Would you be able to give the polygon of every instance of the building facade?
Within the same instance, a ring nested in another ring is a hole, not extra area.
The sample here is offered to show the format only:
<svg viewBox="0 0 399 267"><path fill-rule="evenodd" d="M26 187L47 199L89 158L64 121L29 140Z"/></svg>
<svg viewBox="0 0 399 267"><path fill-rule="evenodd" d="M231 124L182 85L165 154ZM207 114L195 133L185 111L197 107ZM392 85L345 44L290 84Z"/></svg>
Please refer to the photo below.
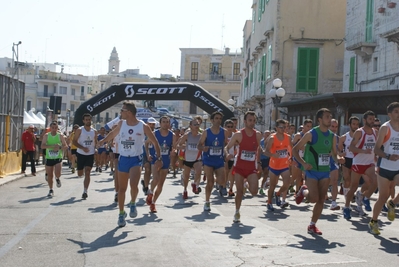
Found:
<svg viewBox="0 0 399 267"><path fill-rule="evenodd" d="M260 129L270 129L274 124L274 120L278 117L289 118L286 108L280 108L278 112L271 98L268 93L272 87L273 80L277 78L282 79L282 86L285 90L285 95L282 99L282 103L303 98L307 98L322 94L342 91L342 79L344 64L345 11L346 5L346 0L331 1L325 0L316 1L308 0L295 1L285 0L254 0L252 7L252 21L246 21L243 31L243 38L244 70L241 89L241 98L239 102L241 109L254 109L262 115L261 125ZM301 123L302 117L299 122L295 121L295 125Z"/></svg>

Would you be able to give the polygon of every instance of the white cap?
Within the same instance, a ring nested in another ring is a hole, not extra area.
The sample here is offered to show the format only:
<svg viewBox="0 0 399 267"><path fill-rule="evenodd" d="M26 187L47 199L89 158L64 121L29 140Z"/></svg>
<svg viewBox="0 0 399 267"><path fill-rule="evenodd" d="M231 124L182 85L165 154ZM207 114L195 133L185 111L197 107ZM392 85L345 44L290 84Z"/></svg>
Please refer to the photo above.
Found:
<svg viewBox="0 0 399 267"><path fill-rule="evenodd" d="M154 119L156 118L151 117L147 119L147 123L152 123L156 124L158 122Z"/></svg>

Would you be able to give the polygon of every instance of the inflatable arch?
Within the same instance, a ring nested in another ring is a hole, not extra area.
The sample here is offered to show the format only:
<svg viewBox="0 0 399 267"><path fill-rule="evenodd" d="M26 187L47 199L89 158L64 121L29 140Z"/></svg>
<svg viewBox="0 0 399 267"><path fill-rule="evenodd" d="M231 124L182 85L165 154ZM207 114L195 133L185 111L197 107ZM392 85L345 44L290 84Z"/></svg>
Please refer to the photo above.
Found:
<svg viewBox="0 0 399 267"><path fill-rule="evenodd" d="M74 124L83 125L82 118L83 114L88 113L94 116L120 102L126 100L186 100L191 102L209 114L211 114L216 111L221 111L224 115L224 120L228 119L234 116L234 115L229 106L225 104L198 85L190 83L123 83L114 85L98 94L82 104L79 107L75 112L74 119Z"/></svg>

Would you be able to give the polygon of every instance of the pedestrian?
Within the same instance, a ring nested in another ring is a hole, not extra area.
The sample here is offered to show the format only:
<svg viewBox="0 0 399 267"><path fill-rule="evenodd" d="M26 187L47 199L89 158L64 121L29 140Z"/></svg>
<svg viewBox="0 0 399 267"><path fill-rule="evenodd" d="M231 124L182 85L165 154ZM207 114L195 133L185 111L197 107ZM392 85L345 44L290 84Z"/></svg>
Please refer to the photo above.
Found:
<svg viewBox="0 0 399 267"><path fill-rule="evenodd" d="M35 147L36 137L34 133L34 125L30 125L27 129L27 130L22 133L21 148L22 152L22 159L21 174L25 174L26 168L26 164L29 157L30 162L31 174L36 177L35 156Z"/></svg>

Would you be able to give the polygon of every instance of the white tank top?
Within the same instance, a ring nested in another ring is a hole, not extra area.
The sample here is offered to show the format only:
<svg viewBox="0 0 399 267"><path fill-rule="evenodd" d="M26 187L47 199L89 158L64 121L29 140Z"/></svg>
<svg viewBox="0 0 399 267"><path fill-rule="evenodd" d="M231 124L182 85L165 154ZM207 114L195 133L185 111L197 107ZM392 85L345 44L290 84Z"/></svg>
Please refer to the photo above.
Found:
<svg viewBox="0 0 399 267"><path fill-rule="evenodd" d="M81 154L82 155L93 155L95 152L95 140L94 142L95 136L95 131L92 127L90 130L91 131L87 131L84 126L81 126L80 129L81 129L81 133L78 139L78 143L83 146L87 148L89 148L89 152L85 153L82 149L78 148L77 149L77 153Z"/></svg>
<svg viewBox="0 0 399 267"><path fill-rule="evenodd" d="M344 146L345 157L348 158L354 158L354 156L353 152L349 150L349 147L352 141L353 137L353 135L351 138L350 133L351 132L347 132L345 135L345 140L343 144Z"/></svg>
<svg viewBox="0 0 399 267"><path fill-rule="evenodd" d="M122 120L122 125L119 134L118 146L119 154L122 156L128 157L141 156L143 153L143 147L145 138L144 129L144 123L140 120L135 126L131 126L127 125L126 120Z"/></svg>
<svg viewBox="0 0 399 267"><path fill-rule="evenodd" d="M230 155L234 155L235 156L235 150L236 146L232 146L229 150L228 152ZM230 139L233 137L234 133L233 133L231 137L228 137L228 142L230 142ZM230 161L234 161L235 159L236 158L234 157L229 160Z"/></svg>
<svg viewBox="0 0 399 267"><path fill-rule="evenodd" d="M395 131L391 126L389 121L385 123L384 124L382 124L387 126L387 134L384 139L384 144L383 142L382 150L387 154L394 154L398 155L399 153L399 132ZM399 169L399 165L398 161L387 160L386 158L379 158L378 166L384 169L392 171L398 171Z"/></svg>
<svg viewBox="0 0 399 267"><path fill-rule="evenodd" d="M113 140L113 152L117 154L119 154L119 135L116 135Z"/></svg>
<svg viewBox="0 0 399 267"><path fill-rule="evenodd" d="M197 145L202 134L198 133L197 136L193 136L192 132L189 132L187 138L185 152L185 161L192 162L193 162L201 158L200 154L197 148Z"/></svg>
<svg viewBox="0 0 399 267"><path fill-rule="evenodd" d="M361 128L362 134L362 136L358 142L356 146L357 148L362 149L371 149L372 153L368 154L362 153L354 154L353 163L353 165L365 165L374 164L374 157L375 159L374 149L376 141L376 136L375 131L376 130L372 129L373 133L371 134L366 134L363 128Z"/></svg>

